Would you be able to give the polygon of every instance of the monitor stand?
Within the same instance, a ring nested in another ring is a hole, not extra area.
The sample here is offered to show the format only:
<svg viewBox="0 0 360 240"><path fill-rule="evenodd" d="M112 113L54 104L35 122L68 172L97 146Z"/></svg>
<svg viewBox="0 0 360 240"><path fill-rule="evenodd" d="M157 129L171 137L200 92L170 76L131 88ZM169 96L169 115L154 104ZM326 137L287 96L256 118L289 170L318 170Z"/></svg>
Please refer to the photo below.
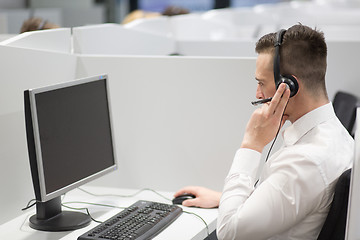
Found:
<svg viewBox="0 0 360 240"><path fill-rule="evenodd" d="M48 231L68 231L78 229L89 225L91 221L91 217L88 215L80 212L70 211L61 211L61 198L60 196L46 202L36 202L36 214L31 217L29 221L30 221L29 226L37 230Z"/></svg>

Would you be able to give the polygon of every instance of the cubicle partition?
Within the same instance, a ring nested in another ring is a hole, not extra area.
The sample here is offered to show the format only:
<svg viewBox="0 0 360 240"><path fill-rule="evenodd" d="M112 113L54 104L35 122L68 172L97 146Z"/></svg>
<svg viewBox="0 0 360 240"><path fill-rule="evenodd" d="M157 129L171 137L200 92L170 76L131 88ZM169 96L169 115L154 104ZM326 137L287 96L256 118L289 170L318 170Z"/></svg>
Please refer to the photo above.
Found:
<svg viewBox="0 0 360 240"><path fill-rule="evenodd" d="M256 40L229 40L217 41L195 40L177 40L177 53L181 55L188 56L199 56L216 57L214 56L221 57L256 57L255 46Z"/></svg>
<svg viewBox="0 0 360 240"><path fill-rule="evenodd" d="M327 63L328 63L326 76L326 84L329 97L331 101L334 97L337 91L343 91L351 93L356 96L360 96L360 83L359 85L360 78L356 71L360 67L356 57L360 55L360 41L349 40L347 41L327 41L328 50L328 54Z"/></svg>
<svg viewBox="0 0 360 240"><path fill-rule="evenodd" d="M46 51L66 53L70 54L72 50L71 29L67 28L59 28L57 29L52 29L40 31L36 31L26 32L22 34L16 35L1 42L0 45L13 47L17 47L26 49L41 50Z"/></svg>
<svg viewBox="0 0 360 240"><path fill-rule="evenodd" d="M20 214L22 208L26 205L28 201L34 198L34 194L30 172L26 140L23 101L24 103L23 91L30 88L34 88L74 79L76 68L76 56L68 54L4 46L0 46L1 83L0 106L0 160L1 164L0 171L1 194L0 201L0 224Z"/></svg>
<svg viewBox="0 0 360 240"><path fill-rule="evenodd" d="M123 24L124 28L148 33L155 34L163 36L172 37L173 35L171 25L171 17L165 16L158 16L160 17L150 18L140 18L132 21L124 25Z"/></svg>
<svg viewBox="0 0 360 240"><path fill-rule="evenodd" d="M118 24L102 24L100 25L93 25L73 28L73 33L74 53L81 54L87 54L124 55L160 55L160 56L172 54L175 50L175 40L167 36L162 36L158 34L154 34L125 28Z"/></svg>
<svg viewBox="0 0 360 240"><path fill-rule="evenodd" d="M253 110L250 101L255 98L256 82L254 78L255 58L212 58L190 57L135 57L113 56L87 56L83 55L78 57L77 77L82 77L105 73L109 74L111 103L114 123L116 145L119 167L119 171L98 180L93 184L122 187L139 188L149 188L173 191L186 185L201 185L220 190L235 153L241 143L243 132L249 116Z"/></svg>

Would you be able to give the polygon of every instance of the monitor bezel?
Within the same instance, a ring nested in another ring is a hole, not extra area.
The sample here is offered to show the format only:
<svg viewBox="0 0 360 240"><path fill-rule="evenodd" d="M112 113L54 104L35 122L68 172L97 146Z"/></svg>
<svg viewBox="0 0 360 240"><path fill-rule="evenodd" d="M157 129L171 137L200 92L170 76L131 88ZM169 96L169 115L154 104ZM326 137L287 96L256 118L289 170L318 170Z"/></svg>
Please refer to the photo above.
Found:
<svg viewBox="0 0 360 240"><path fill-rule="evenodd" d="M29 91L29 98L34 138L36 160L38 176L40 196L41 199L36 199L43 202L48 201L64 194L71 190L111 172L116 170L118 166L116 154L115 141L113 131L113 126L111 106L111 101L109 87L108 78L109 77L105 74L95 76L78 79L77 80L60 83L49 86L41 87L27 90ZM41 146L37 112L36 101L36 94L42 93L50 91L88 83L96 81L105 81L110 125L110 128L114 161L113 165L98 172L94 174L88 176L78 181L49 193L46 193L46 189L43 165L42 151Z"/></svg>

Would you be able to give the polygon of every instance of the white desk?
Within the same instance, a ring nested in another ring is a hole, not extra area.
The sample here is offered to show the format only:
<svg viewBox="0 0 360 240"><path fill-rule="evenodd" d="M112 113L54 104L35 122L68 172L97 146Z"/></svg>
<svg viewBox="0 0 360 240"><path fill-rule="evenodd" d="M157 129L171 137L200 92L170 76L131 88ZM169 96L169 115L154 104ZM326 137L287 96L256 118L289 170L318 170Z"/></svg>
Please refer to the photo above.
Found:
<svg viewBox="0 0 360 240"><path fill-rule="evenodd" d="M0 239L25 240L42 240L69 239L74 240L79 236L99 224L93 222L87 227L75 231L59 232L48 232L38 231L30 228L28 219L35 213L35 206L32 209L27 211L22 215L0 226ZM206 226L202 220L192 214L182 213L178 219L177 219L163 231L153 239L158 240L184 240L188 239L199 240L203 240L207 235L207 231ZM82 201L103 204L114 205L120 207L127 207L139 200L148 200L166 203L172 203L153 192L149 191L144 191L135 196L131 197L99 196L93 196L76 189L67 194L63 199L63 203L74 201ZM87 207L91 213L92 217L100 221L104 221L123 209L96 206L83 204L67 204L73 207ZM210 234L216 227L217 209L209 209L191 208L183 207L184 211L192 212L201 216L208 225ZM113 194L130 195L139 190L108 188L87 186L82 189L84 189L96 194ZM158 192L166 197L172 199L173 194L168 192ZM68 210L64 208L62 210Z"/></svg>

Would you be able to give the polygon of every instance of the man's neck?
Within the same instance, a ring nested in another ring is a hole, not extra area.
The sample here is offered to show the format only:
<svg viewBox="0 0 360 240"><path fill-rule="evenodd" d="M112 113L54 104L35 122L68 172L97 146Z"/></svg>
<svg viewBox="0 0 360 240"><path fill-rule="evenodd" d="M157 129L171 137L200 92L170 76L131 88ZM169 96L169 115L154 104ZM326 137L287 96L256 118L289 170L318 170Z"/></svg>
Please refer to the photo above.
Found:
<svg viewBox="0 0 360 240"><path fill-rule="evenodd" d="M292 107L294 108L296 104L296 111L295 109L289 118L289 119L292 123L306 114L320 107L329 103L329 101L326 97L314 99L309 97L310 98L305 98L301 99L299 98L291 104L293 105Z"/></svg>

